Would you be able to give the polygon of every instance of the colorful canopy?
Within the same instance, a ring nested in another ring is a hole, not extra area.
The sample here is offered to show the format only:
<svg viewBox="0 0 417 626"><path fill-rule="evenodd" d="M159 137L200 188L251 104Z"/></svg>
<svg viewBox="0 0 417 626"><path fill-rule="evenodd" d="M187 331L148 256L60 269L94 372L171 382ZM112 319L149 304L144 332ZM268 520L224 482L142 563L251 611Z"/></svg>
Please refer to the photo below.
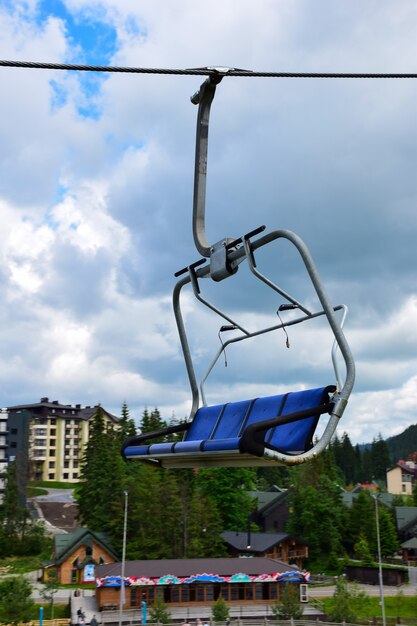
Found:
<svg viewBox="0 0 417 626"><path fill-rule="evenodd" d="M196 583L202 584L207 583L246 583L253 582L257 583L272 582L296 582L307 583L310 577L310 572L292 571L288 571L283 573L263 574L255 576L251 576L245 573L239 572L229 576L221 576L217 574L209 574L207 573L197 574L184 578L179 578L173 575L165 575L158 578L136 577L125 577L124 582L125 586L171 585L189 584ZM96 578L96 587L120 587L121 576L108 576L103 578Z"/></svg>

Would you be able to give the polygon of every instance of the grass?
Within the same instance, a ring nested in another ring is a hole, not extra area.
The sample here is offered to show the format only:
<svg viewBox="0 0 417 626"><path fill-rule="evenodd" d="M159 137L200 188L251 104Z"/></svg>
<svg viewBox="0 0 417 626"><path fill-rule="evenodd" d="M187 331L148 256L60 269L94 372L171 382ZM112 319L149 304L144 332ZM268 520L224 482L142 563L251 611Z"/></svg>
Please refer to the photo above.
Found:
<svg viewBox="0 0 417 626"><path fill-rule="evenodd" d="M388 596L384 598L385 613L387 617L415 618L417 614L417 595L413 596L404 596L400 593L395 596ZM358 617L361 618L366 618L381 617L381 608L379 602L379 597L369 597L368 601ZM320 601L320 605L326 613L330 607L332 598L322 598Z"/></svg>
<svg viewBox="0 0 417 626"><path fill-rule="evenodd" d="M54 603L54 619L60 619L70 617L70 608L68 604ZM33 608L31 615L31 619L34 620L39 619L39 610L41 606L44 608L43 619L51 619L51 607L50 603L46 604L36 604Z"/></svg>
<svg viewBox="0 0 417 626"><path fill-rule="evenodd" d="M30 497L35 497L43 495L47 495L48 491L48 490L43 488L37 487L28 487L27 492L27 496Z"/></svg>
<svg viewBox="0 0 417 626"><path fill-rule="evenodd" d="M0 559L0 568L8 568L4 575L15 574L22 574L30 572L35 570L40 569L40 556L17 557L13 556L14 557L7 557Z"/></svg>

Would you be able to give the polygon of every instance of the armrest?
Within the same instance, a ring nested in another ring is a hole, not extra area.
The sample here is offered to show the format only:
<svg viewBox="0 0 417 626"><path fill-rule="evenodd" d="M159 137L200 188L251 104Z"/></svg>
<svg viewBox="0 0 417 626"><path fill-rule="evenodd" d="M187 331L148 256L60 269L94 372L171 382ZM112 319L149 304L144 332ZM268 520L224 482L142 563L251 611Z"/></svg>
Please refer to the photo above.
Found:
<svg viewBox="0 0 417 626"><path fill-rule="evenodd" d="M140 435L136 435L128 438L124 442L122 446L121 451L122 456L124 456L124 452L127 447L139 445L151 439L158 438L166 435L173 434L186 431L190 427L191 423L191 422L168 427L155 431L144 433Z"/></svg>
<svg viewBox="0 0 417 626"><path fill-rule="evenodd" d="M334 402L328 402L328 403L286 415L280 416L249 425L244 431L240 439L239 448L241 452L247 452L259 456L263 456L265 447L269 445L265 441L265 436L268 430L274 427L287 424L311 417L321 415L325 413L331 413L334 406ZM286 450L276 450L287 454Z"/></svg>

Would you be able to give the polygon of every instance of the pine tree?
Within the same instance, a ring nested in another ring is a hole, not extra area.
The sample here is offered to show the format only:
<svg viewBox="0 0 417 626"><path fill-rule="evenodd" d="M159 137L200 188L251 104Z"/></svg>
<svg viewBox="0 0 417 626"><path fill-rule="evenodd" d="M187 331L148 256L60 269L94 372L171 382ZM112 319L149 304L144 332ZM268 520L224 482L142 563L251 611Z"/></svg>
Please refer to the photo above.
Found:
<svg viewBox="0 0 417 626"><path fill-rule="evenodd" d="M355 499L349 512L349 519L344 538L348 548L352 548L359 541L361 537L365 538L368 544L372 554L375 554L376 546L375 506L372 496L365 490L361 490Z"/></svg>
<svg viewBox="0 0 417 626"><path fill-rule="evenodd" d="M371 554L368 542L365 536L361 534L358 539L354 546L354 551L358 559L362 561L366 565L373 565L374 561Z"/></svg>
<svg viewBox="0 0 417 626"><path fill-rule="evenodd" d="M136 436L136 429L134 420L130 416L129 408L126 402L123 402L122 406L121 415L119 422L119 428L120 438L122 442L129 437Z"/></svg>
<svg viewBox="0 0 417 626"><path fill-rule="evenodd" d="M363 452L362 457L362 478L360 482L370 482L375 475L373 463L372 455L370 447L366 447Z"/></svg>
<svg viewBox="0 0 417 626"><path fill-rule="evenodd" d="M382 438L381 434L379 434L377 439L374 439L371 446L371 457L372 465L373 477L378 480L386 481L386 470L390 467L391 463L390 456L387 444Z"/></svg>
<svg viewBox="0 0 417 626"><path fill-rule="evenodd" d="M91 421L89 439L85 449L81 465L80 480L77 488L79 517L82 522L92 530L107 532L117 537L122 528L123 510L123 494L125 478L124 464L120 454L120 438L113 430L105 431L103 409L99 406Z"/></svg>
<svg viewBox="0 0 417 626"><path fill-rule="evenodd" d="M363 469L362 454L360 448L358 444L356 444L354 449L355 461L355 469L354 473L353 482L355 484L359 482L359 483L364 481L363 474Z"/></svg>
<svg viewBox="0 0 417 626"><path fill-rule="evenodd" d="M140 424L140 429L142 433L145 433L157 431L167 427L166 423L161 417L159 410L156 407L150 414L147 408L143 412ZM155 443L156 442L164 439L154 439Z"/></svg>
<svg viewBox="0 0 417 626"><path fill-rule="evenodd" d="M213 605L212 610L212 618L215 623L220 622L225 622L229 617L230 611L226 603L221 595L217 599Z"/></svg>
<svg viewBox="0 0 417 626"><path fill-rule="evenodd" d="M379 514L379 525L380 535L381 555L384 557L391 556L395 554L399 548L399 543L395 527L395 524L392 516L384 505L379 504L378 508Z"/></svg>
<svg viewBox="0 0 417 626"><path fill-rule="evenodd" d="M227 551L224 543L221 537L221 533L223 529L221 518L214 502L208 498L202 495L200 489L196 487L193 493L186 518L186 536L184 558L205 558L226 556Z"/></svg>
<svg viewBox="0 0 417 626"><path fill-rule="evenodd" d="M300 605L299 592L299 587L293 583L285 583L281 595L281 602L271 607L275 619L280 620L298 620L302 618L303 614L303 609Z"/></svg>
<svg viewBox="0 0 417 626"><path fill-rule="evenodd" d="M341 490L337 483L340 479L338 469L333 461L333 455L330 451L305 465L293 470L293 485L290 491L290 514L287 526L287 530L291 535L300 537L310 543L309 554L309 562L318 567L331 567L331 562L334 563L334 556L342 553L341 537L344 524L345 508L342 501Z"/></svg>
<svg viewBox="0 0 417 626"><path fill-rule="evenodd" d="M347 433L344 433L342 438L341 449L342 463L340 466L343 472L344 477L346 485L354 483L356 463L355 452Z"/></svg>

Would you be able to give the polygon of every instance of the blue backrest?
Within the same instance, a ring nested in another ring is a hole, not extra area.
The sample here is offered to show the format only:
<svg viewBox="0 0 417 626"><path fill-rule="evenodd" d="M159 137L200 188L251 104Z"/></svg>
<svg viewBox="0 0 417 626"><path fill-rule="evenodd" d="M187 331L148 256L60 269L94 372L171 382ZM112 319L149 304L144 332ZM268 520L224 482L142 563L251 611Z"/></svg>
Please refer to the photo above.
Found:
<svg viewBox="0 0 417 626"><path fill-rule="evenodd" d="M294 452L304 450L306 444L310 442L319 419L319 416L311 416L289 424L275 427L267 436L266 441L271 447L283 449L289 452ZM323 402L323 397L325 392L325 388L319 388L289 393L285 398L285 402L281 411L281 415L286 415L318 406Z"/></svg>
<svg viewBox="0 0 417 626"><path fill-rule="evenodd" d="M282 415L286 415L317 406L322 403L325 393L325 387L250 400L229 403L224 405L218 405L202 407L198 410L191 425L186 434L185 441L218 440L240 437L248 425L256 423ZM292 423L276 427L267 432L265 439L266 444L273 448L284 449L289 452L304 450L311 440L319 418L315 416L311 416Z"/></svg>
<svg viewBox="0 0 417 626"><path fill-rule="evenodd" d="M209 439L218 421L222 411L224 409L224 405L217 405L213 406L201 407L197 412L189 429L186 434L185 441L196 441Z"/></svg>

